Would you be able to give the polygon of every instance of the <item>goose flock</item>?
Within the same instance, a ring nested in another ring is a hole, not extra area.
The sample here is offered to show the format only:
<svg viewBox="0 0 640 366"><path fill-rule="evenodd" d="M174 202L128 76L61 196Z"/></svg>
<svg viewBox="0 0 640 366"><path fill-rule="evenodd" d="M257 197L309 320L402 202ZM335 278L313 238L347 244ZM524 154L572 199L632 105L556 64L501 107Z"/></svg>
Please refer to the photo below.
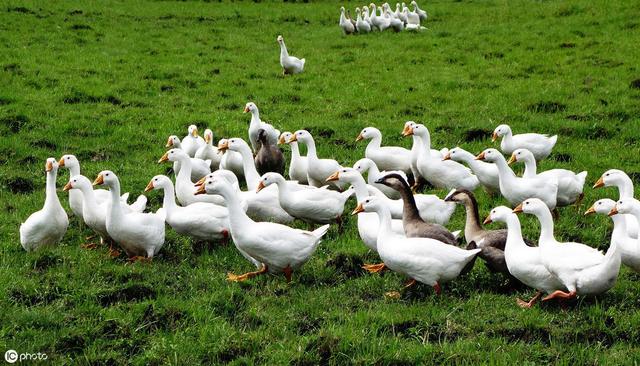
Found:
<svg viewBox="0 0 640 366"><path fill-rule="evenodd" d="M379 255L382 262L364 265L365 270L374 273L389 269L407 277L406 288L418 282L432 286L438 295L442 290L441 285L471 270L477 258L481 258L492 272L500 273L536 290L535 296L528 301L517 299L518 306L530 307L544 295L544 300L572 298L603 293L615 285L621 263L640 273L640 242L638 236L640 202L633 198L633 184L627 173L614 169L604 172L593 187L618 187L618 200L602 199L594 203L584 215L596 213L611 216L614 227L608 250L604 253L584 243L557 241L554 232L554 215L559 215L558 208L580 203L587 173L556 169L539 172L535 163L550 155L558 137L532 133L514 135L508 125L499 125L493 132L493 140L501 138L500 150L489 147L475 156L460 147L439 149L432 147L430 132L426 125L410 121L398 125L398 132L411 139L411 148L382 145L382 132L373 126L362 129L355 141L368 141L363 158L349 166L325 156L319 156L314 138L309 131L281 132L272 125L261 120L257 105L249 101L243 111L251 114L246 141L239 137L223 138L214 146L212 130L207 129L201 139L196 125L189 126L185 137L170 136L158 163L172 163L175 178L159 175L152 177L144 191L158 190L163 192L162 207L155 212L145 212L147 200L143 194L129 204L129 193L121 193L119 175L109 170L98 172L93 181L81 174L80 163L74 155L46 159L46 198L42 210L34 213L20 226L20 241L26 251L54 245L64 238L69 220L56 192L56 180L60 167L69 170L69 178L63 190L69 192L70 211L93 230L114 257L123 250L131 261L151 261L163 247L167 225L178 234L205 241L232 241L240 254L255 266L256 270L239 275L228 273L228 281L242 281L266 273L283 273L287 280L311 257L332 224L338 224L340 234L346 202L352 197L356 198L357 231L364 245ZM482 187L492 194L502 196L509 205L493 208L482 223L474 191ZM518 213L532 214L540 223L540 235L537 243L522 236ZM467 218L462 232L448 230L447 225L458 204L464 207ZM445 197L418 193L422 181L450 191ZM520 162L525 165L523 176L516 175L509 165ZM296 229L289 226L295 219L307 223L311 230ZM490 229L484 226L494 221L506 223L506 229ZM288 145L291 152L288 165L279 146ZM307 156L301 155L298 143L306 146ZM466 245L457 244L463 237Z"/></svg>
<svg viewBox="0 0 640 366"><path fill-rule="evenodd" d="M395 11L392 10L390 5L386 2L379 7L373 3L368 6L358 7L355 9L356 17L355 21L351 16L350 11L341 6L340 13L339 25L345 35L360 33L369 33L373 31L380 31L391 30L398 32L405 30L418 31L425 29L420 23L427 21L428 16L427 12L419 8L416 1L411 1L412 11L407 7L405 3L396 3Z"/></svg>

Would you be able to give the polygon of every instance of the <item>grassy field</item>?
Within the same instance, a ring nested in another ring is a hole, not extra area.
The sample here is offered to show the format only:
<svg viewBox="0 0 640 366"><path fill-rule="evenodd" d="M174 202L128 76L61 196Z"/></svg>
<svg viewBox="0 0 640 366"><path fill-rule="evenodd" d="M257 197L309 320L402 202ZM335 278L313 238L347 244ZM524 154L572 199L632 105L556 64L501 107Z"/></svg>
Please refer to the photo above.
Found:
<svg viewBox="0 0 640 366"><path fill-rule="evenodd" d="M404 278L389 272L382 276L365 274L359 265L379 259L359 242L353 217L342 234L332 229L314 257L287 285L283 277L267 276L239 284L226 282L226 272L240 273L252 268L233 248L196 244L169 231L164 249L152 264L125 265L125 257L111 259L105 250L79 249L91 232L74 217L59 248L26 254L19 244L18 225L41 206L44 195L43 159L72 152L80 159L84 174L93 179L100 170L113 169L121 178L123 190L139 194L153 175L165 172L168 166L156 164L169 134L184 135L189 124L212 128L216 137L245 137L249 118L241 112L246 101L255 101L263 118L283 130L309 129L316 137L320 153L350 165L364 155L364 144L352 142L361 128L372 125L382 129L385 143L410 146L399 134L406 119L423 122L430 128L434 146L461 146L475 153L490 145L490 133L498 123L509 123L515 132L538 131L560 135L554 154L540 166L589 171L584 206L561 209L556 236L607 249L612 225L608 217L582 217L581 213L598 197L618 198L616 190L589 188L606 168L624 169L640 182L640 19L640 7L634 1L487 1L467 2L431 1L423 5L429 12L428 30L421 33L381 33L344 38L337 24L341 2L297 3L263 3L6 1L0 7L0 251L0 351L45 352L54 363L161 364L233 363L238 364L296 364L537 363L640 364L640 275L623 268L615 289L597 298L581 299L564 309L553 303L522 311L513 298L533 295L531 289L512 289L504 278L490 274L479 261L471 273L445 286L439 298L428 286L416 286L397 300L384 298L384 292L399 289ZM276 35L283 34L291 54L308 59L304 74L282 78ZM481 216L506 201L479 193ZM525 235L536 239L539 227L533 216L522 217ZM454 231L463 227L464 210L458 209L449 226ZM153 210L161 204L158 192L148 194ZM59 188L69 179L65 170L58 177ZM67 195L60 190L59 196L67 208Z"/></svg>

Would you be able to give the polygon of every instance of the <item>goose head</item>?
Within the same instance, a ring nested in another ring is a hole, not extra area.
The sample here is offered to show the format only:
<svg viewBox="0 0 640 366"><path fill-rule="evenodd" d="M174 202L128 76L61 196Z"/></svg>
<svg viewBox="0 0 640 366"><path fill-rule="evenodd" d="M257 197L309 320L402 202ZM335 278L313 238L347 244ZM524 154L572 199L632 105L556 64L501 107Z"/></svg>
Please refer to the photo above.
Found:
<svg viewBox="0 0 640 366"><path fill-rule="evenodd" d="M638 212L640 208L640 202L633 198L625 198L616 202L615 208L611 209L608 215L611 216L618 214L634 214L634 212Z"/></svg>
<svg viewBox="0 0 640 366"><path fill-rule="evenodd" d="M549 210L547 205L544 202L537 198L531 198L524 201L512 210L514 213L518 213L522 212L530 214L538 215L538 214Z"/></svg>
<svg viewBox="0 0 640 366"><path fill-rule="evenodd" d="M341 15L344 15L345 13L345 8L342 6L340 9Z"/></svg>
<svg viewBox="0 0 640 366"><path fill-rule="evenodd" d="M522 148L520 149L516 149L512 154L510 158L507 163L510 165L516 162L529 161L535 161L535 159L533 155L529 150Z"/></svg>
<svg viewBox="0 0 640 366"><path fill-rule="evenodd" d="M401 175L394 173L390 173L376 180L375 183L382 184L392 188L399 191L403 188L410 189L405 179Z"/></svg>
<svg viewBox="0 0 640 366"><path fill-rule="evenodd" d="M266 187L272 184L277 184L283 182L285 182L285 179L280 174L272 172L268 172L270 173L265 173L260 179L256 192L259 192Z"/></svg>
<svg viewBox="0 0 640 366"><path fill-rule="evenodd" d="M414 12L418 7L418 6L415 0L412 0L410 4L410 5L414 6Z"/></svg>
<svg viewBox="0 0 640 366"><path fill-rule="evenodd" d="M351 214L355 215L362 212L376 212L384 207L384 203L377 197L373 196L369 196L365 198L365 199L358 203L357 207L353 210Z"/></svg>
<svg viewBox="0 0 640 366"><path fill-rule="evenodd" d="M498 206L491 210L489 215L485 219L483 222L485 225L494 222L506 222L507 218L513 215L515 215L509 207L503 206Z"/></svg>
<svg viewBox="0 0 640 366"><path fill-rule="evenodd" d="M47 158L45 165L45 170L47 173L50 172L57 172L57 171L59 167L58 161L54 158L50 157L51 158Z"/></svg>
<svg viewBox="0 0 640 366"><path fill-rule="evenodd" d="M502 125L497 126L493 132L492 135L492 141L495 142L498 138L510 133L511 133L511 130L509 126L505 124L500 124Z"/></svg>
<svg viewBox="0 0 640 366"><path fill-rule="evenodd" d="M475 157L475 160L479 160L494 163L501 159L505 160L503 155L496 149L492 148L488 148Z"/></svg>
<svg viewBox="0 0 640 366"><path fill-rule="evenodd" d="M607 215L613 210L617 203L611 199L605 198L597 201L584 213L585 216L591 214L597 213Z"/></svg>
<svg viewBox="0 0 640 366"><path fill-rule="evenodd" d="M278 43L281 44L284 42L284 39L282 35L278 35L277 40Z"/></svg>
<svg viewBox="0 0 640 366"><path fill-rule="evenodd" d="M203 135L204 137L205 143L209 144L212 142L213 138L213 134L212 130L207 128L204 133Z"/></svg>
<svg viewBox="0 0 640 366"><path fill-rule="evenodd" d="M93 183L94 187L96 185L104 185L110 187L112 187L118 184L118 177L112 171L108 170L103 170L105 171L100 172L96 178Z"/></svg>
<svg viewBox="0 0 640 366"><path fill-rule="evenodd" d="M470 203L474 203L477 207L477 204L473 195L470 191L464 189L460 189L456 190L454 189L445 197L444 202L453 202L459 204L465 205Z"/></svg>
<svg viewBox="0 0 640 366"><path fill-rule="evenodd" d="M371 169L375 163L370 159L366 158L363 158L354 163L353 168L361 174L365 173Z"/></svg>
<svg viewBox="0 0 640 366"><path fill-rule="evenodd" d="M376 128L374 127L365 127L359 134L356 138L356 142L365 139L371 139L375 137L381 136L381 132Z"/></svg>
<svg viewBox="0 0 640 366"><path fill-rule="evenodd" d="M222 196L226 198L232 193L231 187L226 180L222 179L214 178L208 178L204 183L204 184L199 187L194 194L198 195L203 194L217 194Z"/></svg>
<svg viewBox="0 0 640 366"><path fill-rule="evenodd" d="M621 186L631 180L624 171L616 169L612 169L605 171L602 175L594 185L593 188L607 187L612 186Z"/></svg>
<svg viewBox="0 0 640 366"><path fill-rule="evenodd" d="M406 122L405 122L402 133L402 135L406 137L407 136L413 135L412 129L416 124L416 122L412 121L408 121Z"/></svg>
<svg viewBox="0 0 640 366"><path fill-rule="evenodd" d="M248 144L241 138L234 137L236 138L231 138L226 141L226 144L220 145L220 143L218 147L219 151L222 147L223 150L229 149L228 150L239 152L243 150L244 149L249 149Z"/></svg>
<svg viewBox="0 0 640 366"><path fill-rule="evenodd" d="M458 161L459 157L463 157L461 156L467 151L459 147L453 147L455 148L449 150L442 160L451 160Z"/></svg>
<svg viewBox="0 0 640 366"><path fill-rule="evenodd" d="M81 175L77 175L77 176L70 178L70 179L67 184L63 187L63 191L68 191L72 189L91 189L91 181L87 178L86 177Z"/></svg>
<svg viewBox="0 0 640 366"><path fill-rule="evenodd" d="M68 154L63 156L59 159L58 163L59 167L63 167L69 169L79 166L79 162L76 157L76 156Z"/></svg>
<svg viewBox="0 0 640 366"><path fill-rule="evenodd" d="M312 136L308 131L304 130L297 130L289 140L289 142L293 142L297 141L301 142L305 144L311 141L313 141L313 137Z"/></svg>
<svg viewBox="0 0 640 366"><path fill-rule="evenodd" d="M326 180L328 182L333 181L337 181L351 183L355 181L358 177L362 178L361 174L355 169L351 168L345 167L331 174Z"/></svg>
<svg viewBox="0 0 640 366"><path fill-rule="evenodd" d="M152 190L163 189L168 186L172 184L171 180L166 176L164 175L155 175L150 181L145 188L144 192L147 192Z"/></svg>
<svg viewBox="0 0 640 366"><path fill-rule="evenodd" d="M198 131L197 126L192 124L188 128L188 136L194 137L198 137Z"/></svg>
<svg viewBox="0 0 640 366"><path fill-rule="evenodd" d="M287 144L292 142L288 141L291 139L292 135L292 133L288 131L286 131L280 134L278 141L278 144ZM294 141L293 143L295 143Z"/></svg>
<svg viewBox="0 0 640 366"><path fill-rule="evenodd" d="M247 102L244 109L244 113L250 112L253 113L254 111L258 111L258 109L255 103L251 102Z"/></svg>
<svg viewBox="0 0 640 366"><path fill-rule="evenodd" d="M158 161L158 163L162 163L168 161L174 162L189 158L189 156L183 151L180 149L175 148L168 150Z"/></svg>
<svg viewBox="0 0 640 366"><path fill-rule="evenodd" d="M406 132L403 131L403 136L407 136L414 135L421 137L428 136L429 132L426 126L422 124L413 123L415 124L411 125L409 129L405 129Z"/></svg>
<svg viewBox="0 0 640 366"><path fill-rule="evenodd" d="M181 148L181 141L178 136L174 135L170 135L168 139L165 147L168 147Z"/></svg>

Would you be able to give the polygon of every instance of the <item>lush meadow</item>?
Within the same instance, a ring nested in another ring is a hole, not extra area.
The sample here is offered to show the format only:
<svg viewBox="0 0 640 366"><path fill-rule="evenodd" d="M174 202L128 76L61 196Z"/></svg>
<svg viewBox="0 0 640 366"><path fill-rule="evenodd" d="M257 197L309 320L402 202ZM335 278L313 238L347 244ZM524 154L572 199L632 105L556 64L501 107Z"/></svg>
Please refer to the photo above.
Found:
<svg viewBox="0 0 640 366"><path fill-rule="evenodd" d="M491 145L490 132L500 123L510 124L516 133L534 131L560 135L553 155L540 166L589 171L582 207L561 208L556 228L559 237L607 249L612 226L609 217L581 215L598 197L618 198L614 188L590 189L594 181L609 167L625 170L640 184L640 7L634 1L437 1L420 4L431 14L423 33L379 33L345 38L337 27L340 2L285 3L10 1L0 5L0 310L0 351L45 352L58 364L71 359L81 363L192 364L198 363L345 364L485 363L545 363L636 364L640 362L640 276L624 268L614 289L600 297L577 300L565 308L549 302L526 311L516 306L514 297L534 294L527 288L513 289L504 278L490 274L479 260L472 273L444 286L440 297L429 286L415 286L397 299L385 299L384 292L399 289L404 278L395 274L369 275L359 266L379 259L360 243L353 218L348 219L344 233L332 229L312 260L287 284L282 276L263 276L241 284L226 282L226 272L241 273L253 267L232 247L195 243L170 231L164 248L152 264L126 264L126 257L110 258L105 250L79 249L91 232L74 217L62 244L57 248L28 254L20 247L18 225L42 205L44 194L44 159L70 153L79 157L85 175L93 179L100 170L111 169L120 176L124 191L140 194L151 177L169 170L169 164L157 164L169 134L184 135L189 124L212 128L216 137L246 137L249 116L241 112L247 100L256 102L263 118L282 130L308 129L315 135L320 154L350 165L363 156L365 144L353 142L361 128L371 125L382 130L385 144L410 146L399 134L406 119L427 124L435 147L461 146L475 153ZM304 74L282 78L276 36L283 34L291 54L308 59ZM505 200L478 192L482 217ZM539 226L533 216L521 217L525 236L536 238ZM463 229L464 211L459 207L448 228ZM154 211L161 203L159 193L148 194ZM68 171L60 171L58 187L67 182ZM58 191L66 208L68 194Z"/></svg>

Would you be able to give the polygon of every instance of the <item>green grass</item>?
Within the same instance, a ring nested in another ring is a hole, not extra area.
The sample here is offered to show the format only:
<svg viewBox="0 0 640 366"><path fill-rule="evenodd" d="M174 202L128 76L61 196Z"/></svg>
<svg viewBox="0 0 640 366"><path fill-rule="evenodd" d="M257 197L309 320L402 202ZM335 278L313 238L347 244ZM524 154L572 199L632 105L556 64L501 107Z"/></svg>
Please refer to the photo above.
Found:
<svg viewBox="0 0 640 366"><path fill-rule="evenodd" d="M364 155L364 144L352 142L363 126L380 127L386 144L409 145L399 134L406 119L423 122L430 128L435 147L459 145L475 153L490 145L490 131L499 123L509 123L516 132L537 131L561 135L553 155L540 166L589 171L589 187L606 168L620 168L640 178L638 145L640 114L640 8L632 1L485 1L471 2L434 1L423 4L431 15L426 32L343 37L337 25L339 2L285 3L115 2L5 2L0 7L0 210L0 351L45 352L53 362L158 364L231 363L286 364L546 363L633 364L640 363L640 276L623 268L616 286L604 296L579 300L565 309L550 303L526 311L515 306L515 296L531 296L531 289L510 290L503 278L489 274L480 262L470 274L444 286L440 298L428 286L417 286L398 300L385 299L384 292L400 288L403 278L395 274L367 275L358 266L379 259L360 243L352 218L343 234L332 229L314 257L286 284L283 277L265 276L238 285L225 282L225 273L252 269L232 246L208 248L168 231L165 247L151 265L126 265L123 258L109 259L105 250L89 251L78 248L91 233L74 217L59 248L26 254L19 245L18 225L44 202L44 158L70 153L79 156L84 174L93 179L100 170L113 169L121 178L124 192L140 193L152 176L164 172L168 166L155 164L169 134L184 135L189 124L212 128L216 137L245 137L249 118L240 112L247 101L256 101L265 119L284 131L308 127L316 134L320 153L350 165ZM583 217L578 210L563 208L557 224L558 238L582 241L606 250L612 224L607 217ZM304 74L281 78L276 36L283 33L291 54L308 59ZM586 205L602 197L618 197L614 189L586 190ZM480 193L481 214L506 201ZM535 238L539 227L533 217L522 217L525 235ZM459 208L449 228L462 229L464 214ZM155 192L148 195L154 209L161 201ZM67 172L60 173L58 185L66 183ZM68 195L58 192L65 206Z"/></svg>

